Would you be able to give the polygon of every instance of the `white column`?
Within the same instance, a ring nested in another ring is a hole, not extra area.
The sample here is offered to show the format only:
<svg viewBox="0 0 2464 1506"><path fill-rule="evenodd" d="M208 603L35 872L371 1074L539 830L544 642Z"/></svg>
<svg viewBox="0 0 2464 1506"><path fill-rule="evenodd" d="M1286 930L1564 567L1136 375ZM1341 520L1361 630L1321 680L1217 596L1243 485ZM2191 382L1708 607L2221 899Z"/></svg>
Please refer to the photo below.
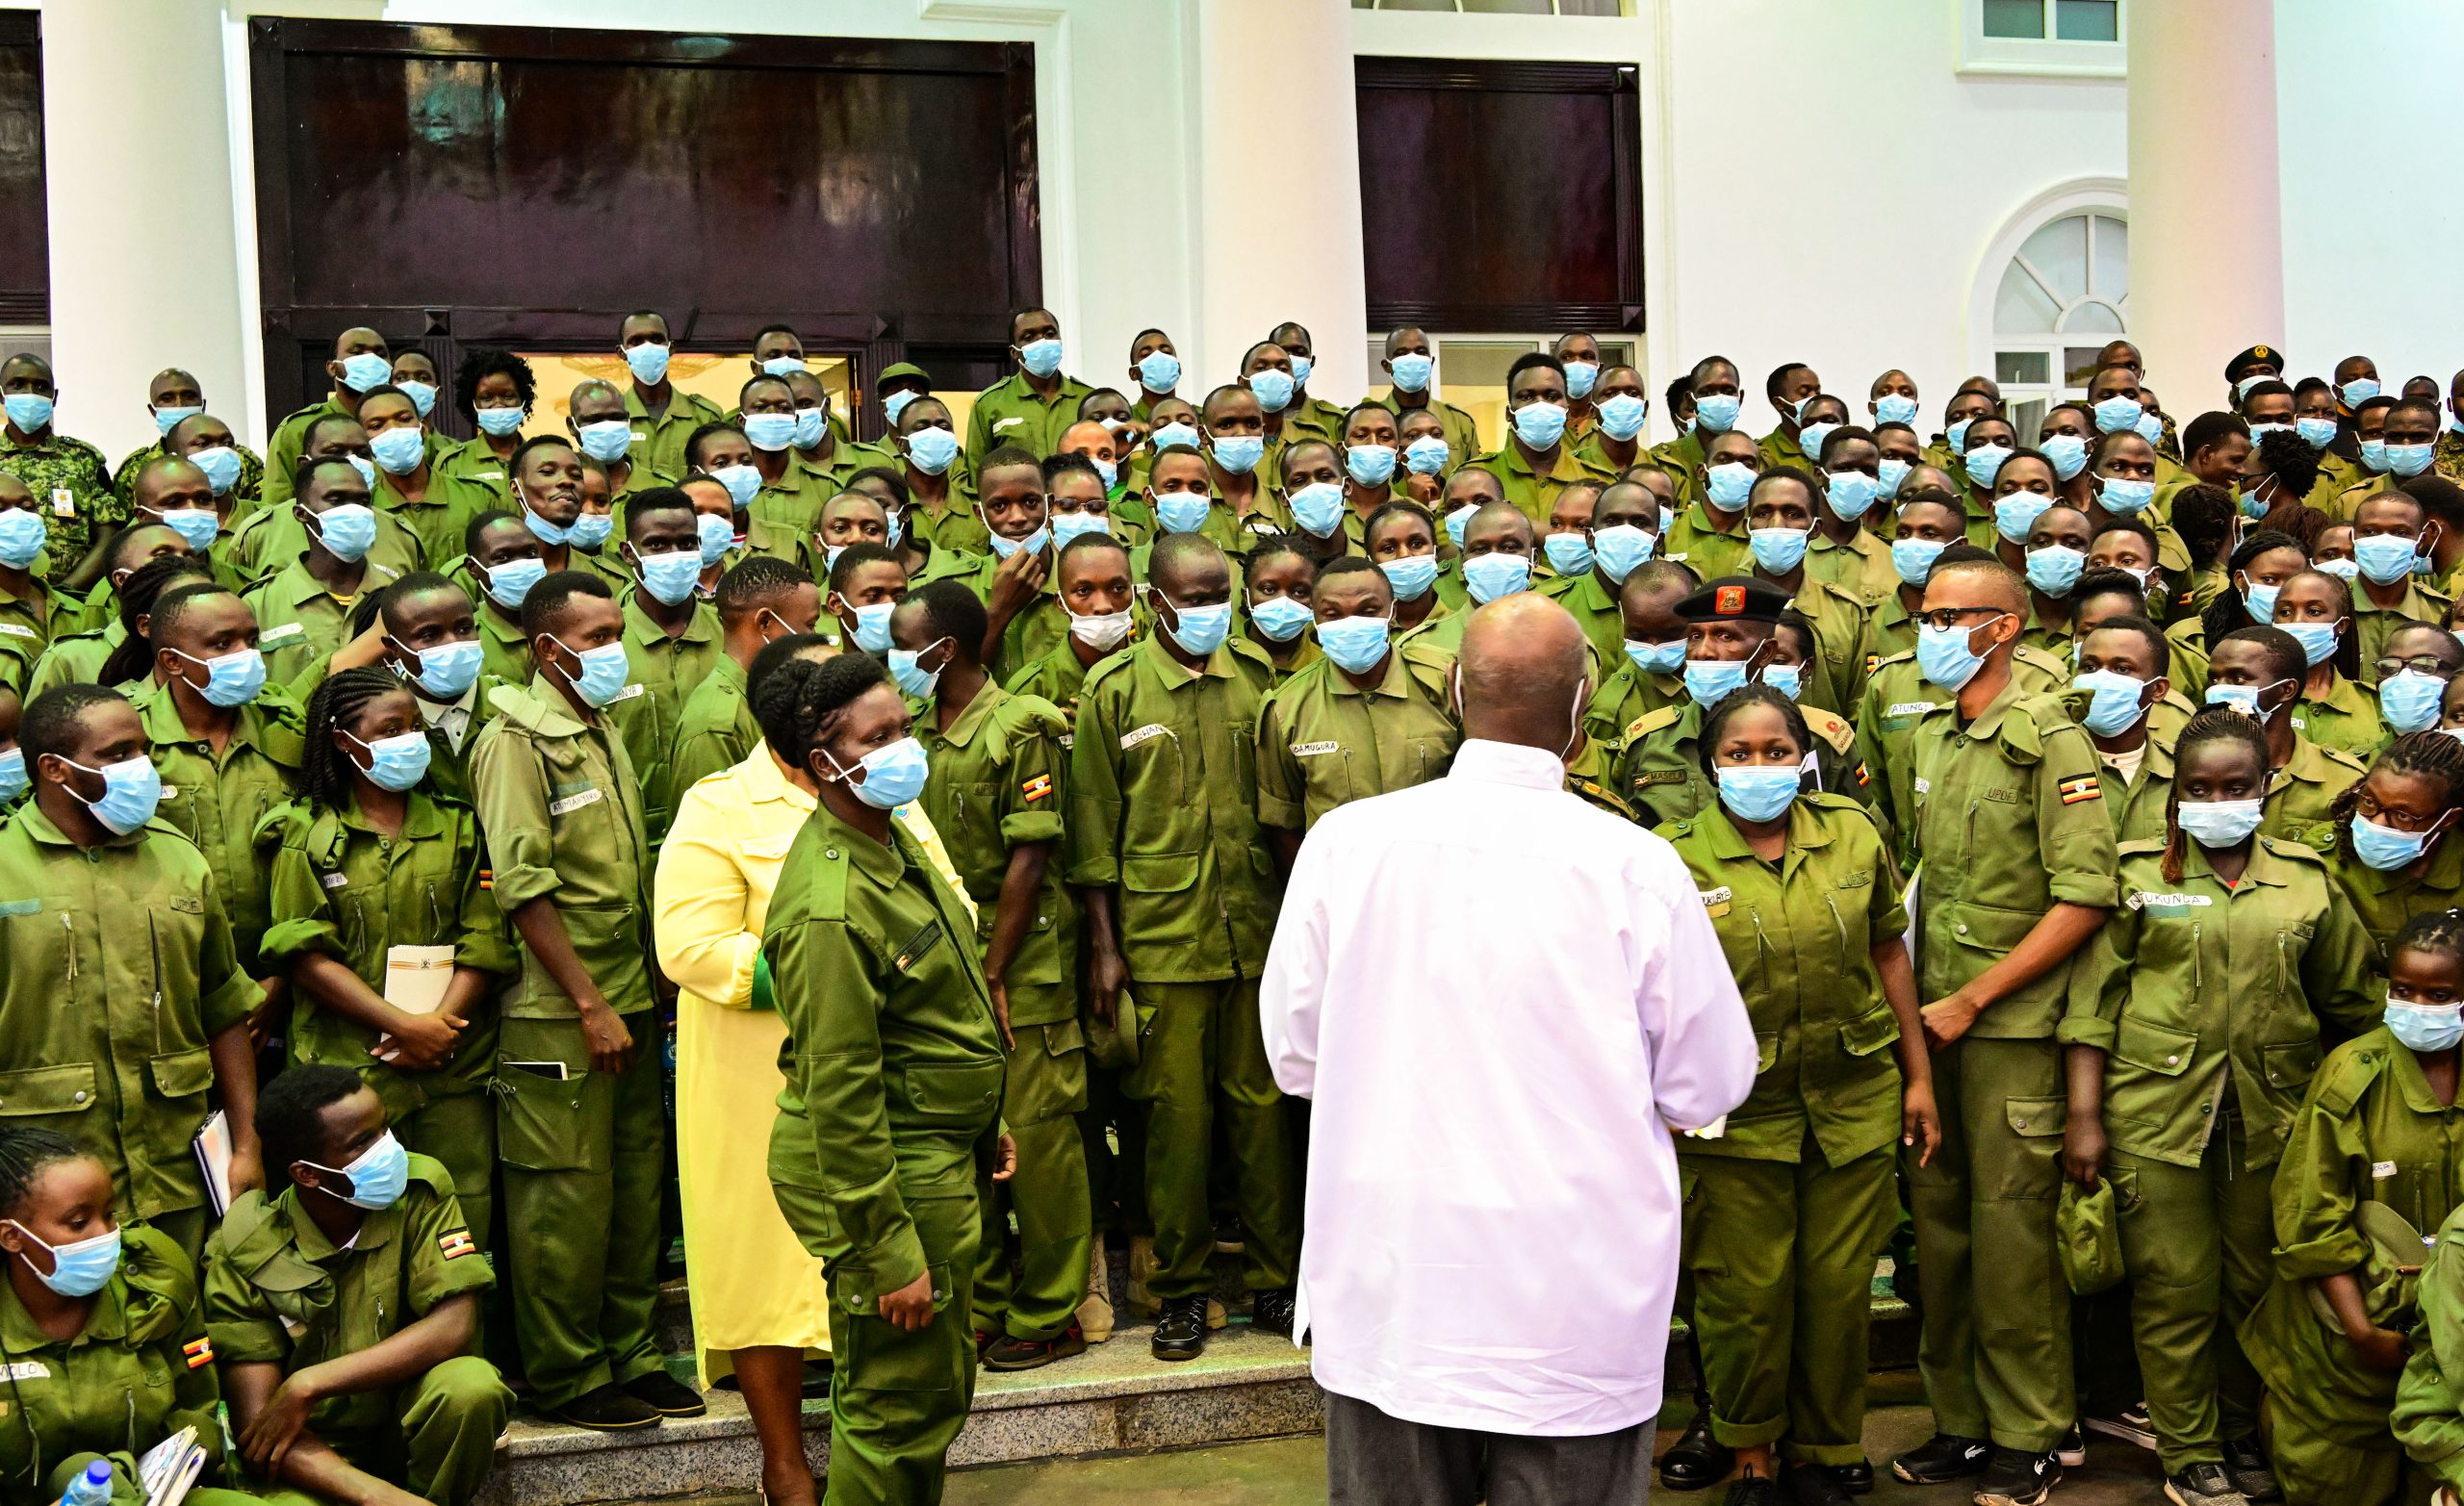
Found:
<svg viewBox="0 0 2464 1506"><path fill-rule="evenodd" d="M166 367L181 367L198 376L211 408L242 432L249 406L245 381L223 60L222 5L210 0L70 0L46 6L41 20L54 367L61 391L60 429L97 445L112 463L156 437L144 410L148 379Z"/></svg>
<svg viewBox="0 0 2464 1506"><path fill-rule="evenodd" d="M1180 391L1194 400L1235 374L1244 351L1282 321L1306 325L1316 342L1312 394L1341 404L1354 399L1370 383L1363 356L1367 319L1349 0L1195 0L1195 125L1191 140L1201 333L1198 354Z"/></svg>
<svg viewBox="0 0 2464 1506"><path fill-rule="evenodd" d="M2130 259L2129 330L2145 359L2149 382L2182 420L2218 405L2223 393L2222 367L2229 355L2254 344L2279 345L2284 339L2285 308L2278 160L2274 26L2268 8L2238 0L2143 0L2127 6ZM2298 369L2323 370L2332 354L2303 351Z"/></svg>

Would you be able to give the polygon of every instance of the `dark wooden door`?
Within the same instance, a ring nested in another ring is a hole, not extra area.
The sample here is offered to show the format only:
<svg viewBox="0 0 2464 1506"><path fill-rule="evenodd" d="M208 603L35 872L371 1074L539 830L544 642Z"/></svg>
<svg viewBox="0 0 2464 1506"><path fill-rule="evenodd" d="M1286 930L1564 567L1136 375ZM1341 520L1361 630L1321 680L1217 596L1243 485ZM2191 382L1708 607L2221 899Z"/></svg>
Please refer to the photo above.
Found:
<svg viewBox="0 0 2464 1506"><path fill-rule="evenodd" d="M0 11L0 323L42 325L49 323L48 242L39 12ZM117 227L106 227L101 233L118 233Z"/></svg>

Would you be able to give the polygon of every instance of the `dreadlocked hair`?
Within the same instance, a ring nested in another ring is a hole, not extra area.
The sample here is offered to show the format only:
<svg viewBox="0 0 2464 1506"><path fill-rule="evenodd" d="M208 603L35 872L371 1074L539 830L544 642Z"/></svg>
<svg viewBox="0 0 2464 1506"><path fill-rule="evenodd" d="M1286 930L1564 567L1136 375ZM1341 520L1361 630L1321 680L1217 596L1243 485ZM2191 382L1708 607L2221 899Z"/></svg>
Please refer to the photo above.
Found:
<svg viewBox="0 0 2464 1506"><path fill-rule="evenodd" d="M193 555L167 555L152 560L133 571L117 589L118 620L125 636L97 672L97 681L107 687L143 678L150 671L154 651L138 630L138 621L149 615L162 596L178 586L213 580L207 562Z"/></svg>
<svg viewBox="0 0 2464 1506"><path fill-rule="evenodd" d="M2464 909L2449 908L2426 912L2412 918L2390 943L2387 954L2391 967L2396 955L2407 951L2420 952L2452 960L2464 961Z"/></svg>
<svg viewBox="0 0 2464 1506"><path fill-rule="evenodd" d="M370 702L389 693L404 690L404 682L392 673L372 666L345 670L326 678L312 695L307 707L306 748L302 757L301 789L316 809L339 811L348 808L352 801L352 775L355 765L336 744L332 735L337 727L346 728Z"/></svg>
<svg viewBox="0 0 2464 1506"><path fill-rule="evenodd" d="M2464 808L2464 743L2445 730L2429 729L2398 736L2374 760L2369 772L2427 779L2441 783L2444 809ZM2348 857L2357 859L2351 845L2351 824L2364 784L2368 782L2367 776L2343 789L2331 802L2330 814L2336 826L2339 850Z"/></svg>
<svg viewBox="0 0 2464 1506"><path fill-rule="evenodd" d="M849 652L821 662L799 658L783 664L753 687L754 713L772 753L793 768L809 772L809 753L828 733L848 705L875 686L888 682L886 669L869 654Z"/></svg>
<svg viewBox="0 0 2464 1506"><path fill-rule="evenodd" d="M2195 750L2211 742L2231 742L2240 744L2252 754L2264 778L2270 764L2269 748L2264 728L2259 722L2228 707L2214 707L2196 713L2177 735L2173 754L2177 771ZM2185 840L2178 822L2179 784L2177 779L2168 800L2166 836L2160 870L2166 882L2177 884L2182 879Z"/></svg>
<svg viewBox="0 0 2464 1506"><path fill-rule="evenodd" d="M1814 746L1810 728L1797 702L1788 695L1766 683L1757 681L1726 695L1705 714L1698 742L1698 759L1707 778L1716 783L1715 751L1727 722L1745 709L1761 705L1779 711L1801 754L1812 751Z"/></svg>
<svg viewBox="0 0 2464 1506"><path fill-rule="evenodd" d="M49 1166L63 1161L88 1158L91 1154L64 1135L49 1129L19 1126L0 1126L0 1214L15 1215L23 1212L34 1185Z"/></svg>

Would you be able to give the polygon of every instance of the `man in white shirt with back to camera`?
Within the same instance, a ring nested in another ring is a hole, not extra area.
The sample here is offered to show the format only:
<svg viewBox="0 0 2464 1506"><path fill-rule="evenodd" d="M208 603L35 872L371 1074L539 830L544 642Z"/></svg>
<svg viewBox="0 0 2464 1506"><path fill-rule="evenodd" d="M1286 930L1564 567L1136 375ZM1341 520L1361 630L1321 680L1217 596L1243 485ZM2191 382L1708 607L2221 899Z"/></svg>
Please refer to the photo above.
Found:
<svg viewBox="0 0 2464 1506"><path fill-rule="evenodd" d="M1314 1101L1297 1331L1312 1334L1314 1375L1325 1391L1330 1500L1338 1505L1638 1506L1646 1500L1679 1251L1681 1198L1671 1130L1707 1127L1746 1098L1758 1068L1753 1030L1695 886L1667 843L1563 790L1564 768L1587 697L1582 631L1556 602L1526 593L1479 609L1469 624L1455 676L1464 739L1446 779L1346 805L1322 819L1302 848L1287 890L1261 993L1264 1039L1281 1087ZM1481 893L1514 897L1511 928L1442 921Z"/></svg>

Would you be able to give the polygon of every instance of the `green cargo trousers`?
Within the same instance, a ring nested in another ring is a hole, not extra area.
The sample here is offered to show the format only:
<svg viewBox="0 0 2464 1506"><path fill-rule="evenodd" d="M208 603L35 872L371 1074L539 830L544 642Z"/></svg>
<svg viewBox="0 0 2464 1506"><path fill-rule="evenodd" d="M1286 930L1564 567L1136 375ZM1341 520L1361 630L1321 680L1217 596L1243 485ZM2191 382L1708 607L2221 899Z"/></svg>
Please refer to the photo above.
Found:
<svg viewBox="0 0 2464 1506"><path fill-rule="evenodd" d="M662 1368L654 1335L665 1130L661 1061L651 1011L625 1016L637 1047L631 1066L619 1077L592 1072L578 1021L508 1018L502 1025L502 1062L561 1061L567 1079L500 1064L497 1119L515 1331L535 1406L551 1412L603 1385L626 1382Z"/></svg>
<svg viewBox="0 0 2464 1506"><path fill-rule="evenodd" d="M2056 1040L1978 1038L1970 1034L1931 1058L1943 1138L1930 1167L1904 1153L1918 1245L1922 1317L1919 1368L1940 1432L2037 1453L2051 1449L2076 1419L2070 1341L2068 1288L2056 1254L2054 1222L2061 1182L2059 1160L2066 1103Z"/></svg>
<svg viewBox="0 0 2464 1506"><path fill-rule="evenodd" d="M1209 1179L1216 1113L1224 1115L1245 1238L1244 1276L1251 1292L1290 1288L1296 1283L1302 1184L1288 1112L1266 1057L1259 1019L1257 981L1237 979L1198 983L1136 983L1138 1003L1147 1015L1140 1062L1123 1083L1128 1095L1148 1105L1145 1174L1146 1201L1155 1227L1154 1266L1147 1288L1158 1300L1206 1295L1211 1285L1206 1266L1215 1247Z"/></svg>
<svg viewBox="0 0 2464 1506"><path fill-rule="evenodd" d="M1874 1254L1897 1214L1892 1152L1882 1148L1833 1168L1809 1136L1797 1163L1701 1154L1681 1157L1694 1301L1692 1313L1711 1399L1713 1436L1731 1448L1778 1443L1783 1459L1839 1467L1863 1460L1862 1431Z"/></svg>
<svg viewBox="0 0 2464 1506"><path fill-rule="evenodd" d="M1025 1340L1050 1340L1067 1328L1087 1295L1091 1243L1091 1213L1087 1161L1077 1117L1088 1102L1087 1055L1082 1028L1075 1018L1055 1024L1014 1027L1015 1048L1010 1052L1002 1117L1016 1145L1016 1172L986 1200L972 1299L975 1330ZM1014 1281L1008 1224L1015 1213L1017 1274ZM1021 990L1011 991L1014 1012Z"/></svg>
<svg viewBox="0 0 2464 1506"><path fill-rule="evenodd" d="M2271 1284L2274 1235L2271 1198L2272 1168L2252 1171L2241 1168L2245 1140L2241 1116L2229 1113L2212 1135L2200 1166L2192 1168L2115 1150L2107 1170L2116 1193L2121 1249L2132 1286L2131 1323L2160 1459L2169 1475L2197 1463L2222 1463L2222 1442L2255 1434L2261 1383L2242 1349L2237 1332Z"/></svg>
<svg viewBox="0 0 2464 1506"><path fill-rule="evenodd" d="M475 1496L493 1465L497 1441L511 1414L514 1397L491 1364L475 1356L447 1360L398 1392L399 1429L383 1437L320 1436L353 1466L440 1506L464 1506ZM289 1489L270 1489L263 1499L277 1506L322 1506L320 1498Z"/></svg>

